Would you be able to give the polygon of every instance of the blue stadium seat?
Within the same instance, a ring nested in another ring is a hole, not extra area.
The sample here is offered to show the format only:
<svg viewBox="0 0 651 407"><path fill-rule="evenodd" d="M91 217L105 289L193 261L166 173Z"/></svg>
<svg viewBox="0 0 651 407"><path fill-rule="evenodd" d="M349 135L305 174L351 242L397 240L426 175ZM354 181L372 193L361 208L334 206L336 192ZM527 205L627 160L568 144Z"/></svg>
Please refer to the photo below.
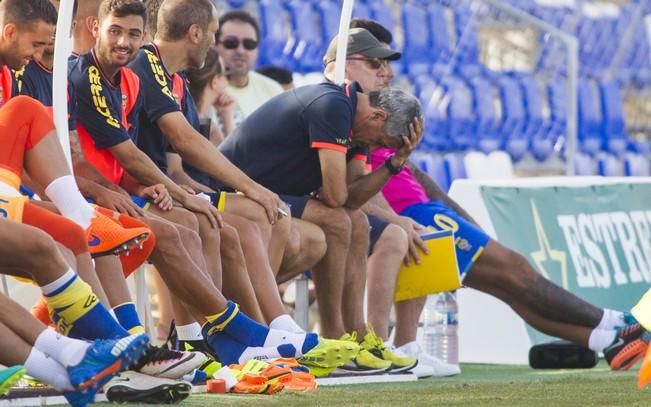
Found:
<svg viewBox="0 0 651 407"><path fill-rule="evenodd" d="M622 161L617 157L609 153L602 152L597 155L597 163L598 175L605 176L624 176L624 165Z"/></svg>
<svg viewBox="0 0 651 407"><path fill-rule="evenodd" d="M446 192L449 188L449 184L447 172L443 157L440 154L426 153L413 154L410 158L411 161L418 165L419 168L437 183L440 188Z"/></svg>
<svg viewBox="0 0 651 407"><path fill-rule="evenodd" d="M452 184L454 180L467 178L464 161L463 162L464 153L449 153L444 155L444 167L447 175L448 183L448 189Z"/></svg>
<svg viewBox="0 0 651 407"><path fill-rule="evenodd" d="M641 154L633 153L628 153L624 158L624 174L627 176L647 176L651 175L651 170L650 163L647 157Z"/></svg>
<svg viewBox="0 0 651 407"><path fill-rule="evenodd" d="M287 18L287 12L283 6L282 2L274 0L260 0L259 7L259 19L260 23L262 40L259 49L259 65L274 65L286 67L295 70L291 53L293 49L293 45L290 41L289 35L290 29L286 24Z"/></svg>
<svg viewBox="0 0 651 407"><path fill-rule="evenodd" d="M513 76L507 75L502 75L496 81L502 108L502 118L499 130L500 138L508 143L507 150L511 150L512 153L516 153L514 157L521 153L522 145L527 145L528 141L524 132L525 128L526 114L524 107L525 102L519 82Z"/></svg>
<svg viewBox="0 0 651 407"><path fill-rule="evenodd" d="M600 83L601 101L604 119L603 128L603 137L606 141L606 149L616 155L620 155L626 152L629 148L629 142L628 135L625 128L625 122L622 97L621 94L619 84L614 81Z"/></svg>
<svg viewBox="0 0 651 407"><path fill-rule="evenodd" d="M394 26L391 8L389 6L385 0L377 0L371 2L369 6L371 15L371 18L377 21L389 30L389 31L394 32Z"/></svg>
<svg viewBox="0 0 651 407"><path fill-rule="evenodd" d="M293 64L296 72L311 72L323 69L322 59L327 45L324 45L319 27L319 20L310 2L299 0L292 0L286 4L289 14L292 27L292 36L294 40L294 46L291 55L293 59Z"/></svg>
<svg viewBox="0 0 651 407"><path fill-rule="evenodd" d="M475 130L479 150L486 153L498 150L502 147L502 142L499 136L499 125L500 119L497 114L496 109L496 100L497 96L494 88L491 82L485 78L480 76L474 76L467 81L473 93L473 102L476 121Z"/></svg>
<svg viewBox="0 0 651 407"><path fill-rule="evenodd" d="M448 122L447 126L448 134L456 151L464 151L475 147L476 141L474 126L473 96L469 87L460 79L454 76L448 76L441 79L441 84L449 99L449 103L447 107Z"/></svg>
<svg viewBox="0 0 651 407"><path fill-rule="evenodd" d="M577 152L574 159L575 175L580 176L592 176L597 175L597 165L594 159L589 155L581 152Z"/></svg>
<svg viewBox="0 0 651 407"><path fill-rule="evenodd" d="M321 35L324 41L324 46L327 47L331 40L336 36L338 32L341 9L339 5L329 0L321 0L316 3L316 9L320 19Z"/></svg>
<svg viewBox="0 0 651 407"><path fill-rule="evenodd" d="M452 43L448 29L448 24L445 16L443 7L435 3L433 3L427 7L427 17L430 29L431 29L431 53L433 61L441 63L445 63L449 62L452 55Z"/></svg>
<svg viewBox="0 0 651 407"><path fill-rule="evenodd" d="M404 4L401 11L401 20L403 28L404 40L402 55L405 73L409 74L413 76L427 72L430 70L431 61L429 57L431 46L431 40L427 18L427 14L424 8L410 2Z"/></svg>
<svg viewBox="0 0 651 407"><path fill-rule="evenodd" d="M587 79L580 79L578 86L578 113L579 124L578 128L580 147L582 151L591 154L595 154L601 150L604 146L602 133L603 117L601 107L601 98L596 83Z"/></svg>

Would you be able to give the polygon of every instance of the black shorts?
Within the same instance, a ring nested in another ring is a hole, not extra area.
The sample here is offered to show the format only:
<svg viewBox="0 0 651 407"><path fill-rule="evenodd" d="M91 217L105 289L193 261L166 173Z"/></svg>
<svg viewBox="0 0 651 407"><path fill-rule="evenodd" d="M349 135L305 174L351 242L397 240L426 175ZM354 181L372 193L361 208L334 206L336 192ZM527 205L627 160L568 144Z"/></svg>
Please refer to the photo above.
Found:
<svg viewBox="0 0 651 407"><path fill-rule="evenodd" d="M369 254L372 253L375 245L386 228L390 223L381 218L372 215L368 215L369 225L369 233L370 237L369 246Z"/></svg>
<svg viewBox="0 0 651 407"><path fill-rule="evenodd" d="M308 202L312 198L308 196L302 196L282 195L282 194L278 196L289 206L291 214L293 218L301 219L306 206Z"/></svg>

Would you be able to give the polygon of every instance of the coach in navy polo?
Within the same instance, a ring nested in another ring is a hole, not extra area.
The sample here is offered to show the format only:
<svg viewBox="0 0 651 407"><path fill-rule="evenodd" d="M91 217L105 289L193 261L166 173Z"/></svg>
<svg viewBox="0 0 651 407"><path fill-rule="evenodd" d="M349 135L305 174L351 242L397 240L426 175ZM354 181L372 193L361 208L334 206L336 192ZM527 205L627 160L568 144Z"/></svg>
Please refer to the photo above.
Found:
<svg viewBox="0 0 651 407"><path fill-rule="evenodd" d="M323 335L330 338L339 338L347 332L356 331L361 339L366 333L363 309L363 299L367 253L369 245L368 218L359 208L371 197L378 192L391 175L399 171L422 136L422 122L420 118L420 106L416 98L402 91L389 88L367 94L363 94L356 83L340 86L328 83L297 88L274 97L250 115L220 146L222 153L252 179L278 194L291 205L292 215L320 227L325 234L327 246L325 257L313 268L321 316ZM398 149L395 155L388 159L386 165L366 175L368 147L389 146Z"/></svg>
<svg viewBox="0 0 651 407"><path fill-rule="evenodd" d="M343 86L326 83L302 87L282 94L272 99L248 117L220 147L222 153L254 180L278 194L296 196L312 195L330 207L340 207L359 208L369 196L369 182L379 188L390 177L392 168L399 168L420 139L420 106L415 98L395 88L363 95L356 82ZM345 180L353 174L362 175L367 159L368 147L379 146L398 147L403 146L380 173L368 175L350 185ZM360 171L346 174L355 167ZM410 126L415 127L410 136Z"/></svg>

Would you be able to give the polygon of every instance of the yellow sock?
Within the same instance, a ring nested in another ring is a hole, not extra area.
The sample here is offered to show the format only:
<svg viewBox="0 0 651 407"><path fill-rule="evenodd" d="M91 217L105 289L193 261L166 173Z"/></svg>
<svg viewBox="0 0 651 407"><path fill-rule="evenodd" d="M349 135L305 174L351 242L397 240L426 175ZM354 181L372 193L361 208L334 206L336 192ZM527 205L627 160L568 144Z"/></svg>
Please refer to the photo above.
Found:
<svg viewBox="0 0 651 407"><path fill-rule="evenodd" d="M92 310L99 302L98 298L92 291L91 287L77 276L72 283L61 292L50 296L46 296L48 304L48 309L52 310L59 319L56 323L61 332L67 335L75 322Z"/></svg>

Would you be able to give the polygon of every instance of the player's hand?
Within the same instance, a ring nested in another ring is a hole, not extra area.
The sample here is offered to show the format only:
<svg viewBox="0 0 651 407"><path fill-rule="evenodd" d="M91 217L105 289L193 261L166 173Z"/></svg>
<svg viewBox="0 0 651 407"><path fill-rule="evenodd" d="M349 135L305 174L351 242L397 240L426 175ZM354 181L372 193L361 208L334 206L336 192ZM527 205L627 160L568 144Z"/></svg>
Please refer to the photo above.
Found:
<svg viewBox="0 0 651 407"><path fill-rule="evenodd" d="M123 195L130 198L130 194L124 189L120 186L116 184L110 183L107 184L106 188L112 191Z"/></svg>
<svg viewBox="0 0 651 407"><path fill-rule="evenodd" d="M279 214L278 208L284 206L279 196L266 188L256 183L249 191L241 191L249 198L261 205L265 209L269 222L273 225L275 224L278 218Z"/></svg>
<svg viewBox="0 0 651 407"><path fill-rule="evenodd" d="M235 103L234 99L227 94L225 93L221 93L217 98L214 103L214 107L220 112L229 110L230 109L234 108L235 104Z"/></svg>
<svg viewBox="0 0 651 407"><path fill-rule="evenodd" d="M179 187L189 194L194 195L196 195L196 191L191 187L188 185L184 184L180 184Z"/></svg>
<svg viewBox="0 0 651 407"><path fill-rule="evenodd" d="M409 135L402 137L403 145L399 148L398 148L393 158L392 164L397 167L404 165L412 151L413 151L422 140L424 128L423 124L423 120L420 116L415 118L409 125Z"/></svg>
<svg viewBox="0 0 651 407"><path fill-rule="evenodd" d="M95 203L100 206L123 214L138 218L144 216L144 211L133 202L128 194L126 195L110 190L107 188L101 188L100 192L94 197Z"/></svg>
<svg viewBox="0 0 651 407"><path fill-rule="evenodd" d="M168 211L172 210L173 206L173 200L166 187L162 184L155 184L157 185L150 186L143 189L142 193L143 197L150 199L156 206L158 206L161 210Z"/></svg>
<svg viewBox="0 0 651 407"><path fill-rule="evenodd" d="M209 200L193 195L187 194L182 205L189 210L196 213L200 213L206 216L209 220L213 228L223 228L223 221L221 213L214 206Z"/></svg>
<svg viewBox="0 0 651 407"><path fill-rule="evenodd" d="M429 254L427 246L420 237L426 230L423 226L417 223L408 217L402 216L391 222L400 226L407 234L409 238L409 245L408 252L404 260L404 265L409 265L412 261L416 264L420 264L420 253Z"/></svg>

